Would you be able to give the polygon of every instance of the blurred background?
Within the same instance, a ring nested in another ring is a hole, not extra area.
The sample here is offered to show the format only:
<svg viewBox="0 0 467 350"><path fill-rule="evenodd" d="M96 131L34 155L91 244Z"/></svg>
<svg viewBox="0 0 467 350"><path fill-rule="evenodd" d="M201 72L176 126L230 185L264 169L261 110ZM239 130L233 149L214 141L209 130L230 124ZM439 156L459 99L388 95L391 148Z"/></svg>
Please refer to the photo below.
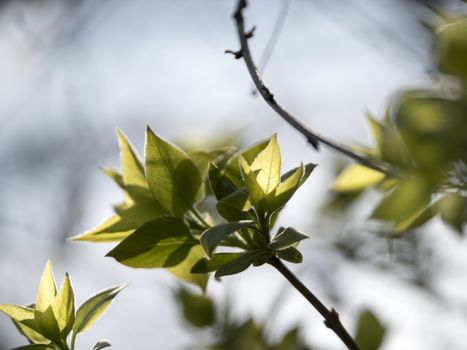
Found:
<svg viewBox="0 0 467 350"><path fill-rule="evenodd" d="M399 240L387 240L375 235L366 220L377 195L372 192L344 215L323 209L335 172L346 160L324 149L317 154L297 133L276 116L263 100L251 94L252 84L243 62L222 51L239 47L231 15L236 1L224 0L93 1L89 0L17 0L0 2L0 232L0 303L28 304L34 299L40 275L48 258L53 260L57 283L69 271L80 302L99 289L125 282L131 283L96 326L78 339L79 349L90 349L98 339L108 338L116 349L185 349L199 342L200 336L184 320L172 292L179 284L163 270L132 270L104 257L110 246L66 242L68 238L95 226L112 213L111 204L120 201L120 191L97 167L120 164L115 127L122 128L142 155L146 122L159 134L174 142L203 145L233 134L240 145L248 145L277 132L283 155L284 171L302 162L319 162L318 167L278 220L310 234L311 239L303 243L304 264L291 267L327 305L335 306L352 333L361 310L371 309L387 330L381 349L464 349L467 341L467 257L465 240L436 220ZM466 13L466 5L459 1L370 1L254 0L246 11L248 25L258 26L251 46L256 61L266 63L263 76L280 103L317 131L348 144L371 142L364 115L367 110L382 118L387 103L399 89L433 85L430 25L438 21L434 9ZM243 319L253 316L260 324L268 320L266 338L275 336L300 323L304 341L315 349L342 349L341 343L299 294L287 286L282 277L266 265L210 284L207 294L221 304L228 298L234 318ZM7 317L0 317L0 350L24 344Z"/></svg>

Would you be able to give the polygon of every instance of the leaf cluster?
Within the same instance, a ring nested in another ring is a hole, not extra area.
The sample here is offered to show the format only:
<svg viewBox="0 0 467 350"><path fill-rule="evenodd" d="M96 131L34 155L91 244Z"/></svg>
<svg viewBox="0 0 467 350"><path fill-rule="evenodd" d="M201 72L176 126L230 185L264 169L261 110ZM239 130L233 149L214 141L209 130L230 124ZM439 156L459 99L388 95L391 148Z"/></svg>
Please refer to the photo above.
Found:
<svg viewBox="0 0 467 350"><path fill-rule="evenodd" d="M74 349L77 335L84 332L96 322L105 311L115 297L125 286L117 286L102 291L90 297L75 311L75 303L74 292L69 275L67 273L61 287L58 291L53 274L50 260L46 266L41 278L35 303L27 306L22 306L14 304L0 304L0 311L10 317L18 330L28 341L30 345L23 346L15 349L36 349L65 350ZM93 350L101 349L111 345L106 341L102 340L95 345ZM71 340L68 344L67 339L71 334Z"/></svg>
<svg viewBox="0 0 467 350"><path fill-rule="evenodd" d="M238 273L253 265L262 265L274 256L296 263L301 262L302 257L296 246L306 235L290 227L280 229L272 236L271 230L279 213L312 172L316 164L301 165L281 176L281 155L276 135L244 150L234 152L231 148L208 151L187 152L156 134L148 126L146 136L144 165L124 134L118 131L121 153L122 173L110 168L103 169L124 190L124 202L115 206L115 214L98 227L72 239L79 241L120 243L106 255L127 266L135 268L164 268L182 280L198 285L205 290L210 272L215 272L217 277ZM198 207L202 202L215 198L217 213L200 212ZM214 223L213 217L220 217L224 222Z"/></svg>

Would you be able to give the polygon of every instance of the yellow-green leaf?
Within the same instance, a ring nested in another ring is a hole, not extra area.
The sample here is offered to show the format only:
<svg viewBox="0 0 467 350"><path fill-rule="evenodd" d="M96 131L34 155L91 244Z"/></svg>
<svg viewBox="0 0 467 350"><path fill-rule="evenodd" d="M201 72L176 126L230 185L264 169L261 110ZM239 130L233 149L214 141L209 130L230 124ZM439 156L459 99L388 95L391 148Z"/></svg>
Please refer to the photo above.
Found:
<svg viewBox="0 0 467 350"><path fill-rule="evenodd" d="M277 136L273 135L265 149L260 152L251 164L250 168L254 172L258 171L256 179L265 194L271 193L279 184L280 180L281 158L279 146L277 142Z"/></svg>
<svg viewBox="0 0 467 350"><path fill-rule="evenodd" d="M153 196L166 212L175 216L180 217L198 201L202 198L203 194L202 181L201 176L196 166L187 154L182 150L176 146L158 136L148 126L146 136L146 174L148 185Z"/></svg>
<svg viewBox="0 0 467 350"><path fill-rule="evenodd" d="M60 330L62 335L66 336L71 330L74 322L75 313L74 296L74 292L71 283L71 281L68 274L66 274L63 284L51 306L56 319Z"/></svg>
<svg viewBox="0 0 467 350"><path fill-rule="evenodd" d="M355 192L360 191L370 186L376 185L380 182L385 178L385 174L380 172L355 163L345 168L339 175L332 186L332 190L336 192Z"/></svg>
<svg viewBox="0 0 467 350"><path fill-rule="evenodd" d="M199 286L205 292L208 281L210 275L206 273L202 274L195 274L191 272L193 267L200 259L204 258L205 254L203 248L199 245L195 245L190 251L184 260L179 264L173 267L168 268L167 270L174 275L180 279L186 282Z"/></svg>
<svg viewBox="0 0 467 350"><path fill-rule="evenodd" d="M52 265L50 259L47 263L41 278L36 299L35 308L39 311L43 312L47 310L47 309L53 302L57 293L56 285L52 270Z"/></svg>

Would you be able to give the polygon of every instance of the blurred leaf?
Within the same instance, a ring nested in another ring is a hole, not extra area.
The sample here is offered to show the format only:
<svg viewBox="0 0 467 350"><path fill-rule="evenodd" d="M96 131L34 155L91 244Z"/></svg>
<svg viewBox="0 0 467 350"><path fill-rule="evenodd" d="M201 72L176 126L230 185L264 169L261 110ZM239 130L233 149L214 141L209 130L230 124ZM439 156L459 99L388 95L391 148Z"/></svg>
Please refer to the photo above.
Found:
<svg viewBox="0 0 467 350"><path fill-rule="evenodd" d="M273 250L278 249L282 249L297 243L298 242L309 237L308 235L297 230L291 227L289 227L284 230L278 233L269 244L268 247Z"/></svg>
<svg viewBox="0 0 467 350"><path fill-rule="evenodd" d="M214 324L215 320L215 305L211 299L203 295L199 295L191 293L187 290L182 287L176 294L177 299L181 302L183 308L183 312L185 320L195 327L202 328L210 326Z"/></svg>
<svg viewBox="0 0 467 350"><path fill-rule="evenodd" d="M467 220L467 198L457 193L450 193L441 198L437 206L440 213L441 219L447 224L461 234L463 234L463 228Z"/></svg>
<svg viewBox="0 0 467 350"><path fill-rule="evenodd" d="M168 271L180 279L184 281L198 286L205 292L207 284L210 275L206 273L202 274L194 274L192 271L193 266L201 259L205 257L205 252L201 245L198 244L192 247L186 258L179 264L173 267L168 268Z"/></svg>
<svg viewBox="0 0 467 350"><path fill-rule="evenodd" d="M355 341L359 347L363 350L377 350L382 343L386 332L385 328L378 319L370 310L366 310L360 314L358 322L356 336Z"/></svg>
<svg viewBox="0 0 467 350"><path fill-rule="evenodd" d="M74 344L75 339L78 334L84 332L98 320L105 311L117 294L127 286L123 285L106 289L92 296L88 299L81 305L77 311L75 321L73 328L73 333L72 344Z"/></svg>
<svg viewBox="0 0 467 350"><path fill-rule="evenodd" d="M107 347L111 347L111 343L106 340L100 340L99 342L95 344L92 350L99 350Z"/></svg>
<svg viewBox="0 0 467 350"><path fill-rule="evenodd" d="M51 345L39 344L30 344L32 345L28 345L15 348L11 349L12 350L52 350L56 349L55 347Z"/></svg>
<svg viewBox="0 0 467 350"><path fill-rule="evenodd" d="M406 231L411 230L418 227L422 225L431 219L436 213L432 205L426 207L414 212L412 215L405 219L397 222L394 228L395 233L400 233Z"/></svg>
<svg viewBox="0 0 467 350"><path fill-rule="evenodd" d="M218 268L215 274L216 277L220 277L235 274L241 272L245 270L257 259L264 255L270 254L264 250L252 250L254 251L243 252L239 257L234 259L223 265Z"/></svg>
<svg viewBox="0 0 467 350"><path fill-rule="evenodd" d="M300 263L304 260L302 255L296 248L292 247L288 247L288 248L280 250L276 252L275 252L278 258L288 261L292 263Z"/></svg>
<svg viewBox="0 0 467 350"><path fill-rule="evenodd" d="M415 177L409 177L409 178L402 180L397 188L396 188L383 199L377 206L372 215L375 218L392 222L401 222L408 219L428 205L431 195L430 188L426 183L423 178Z"/></svg>
<svg viewBox="0 0 467 350"><path fill-rule="evenodd" d="M192 267L191 272L196 274L201 273L206 273L215 271L221 266L227 263L240 257L243 253L219 253L211 255L213 256L210 259L204 258L200 260Z"/></svg>
<svg viewBox="0 0 467 350"><path fill-rule="evenodd" d="M71 283L71 281L68 274L66 274L63 284L51 306L54 314L57 321L58 326L62 336L66 337L72 329L74 322L75 313L74 296L74 292Z"/></svg>
<svg viewBox="0 0 467 350"><path fill-rule="evenodd" d="M196 245L197 241L190 234L189 229L181 219L170 217L161 217L150 221L141 226L132 234L124 240L106 255L114 258L121 263L127 266L138 268L148 268L169 267L177 265L183 261L187 256L192 247Z"/></svg>
<svg viewBox="0 0 467 350"><path fill-rule="evenodd" d="M360 191L369 187L375 185L379 183L385 178L385 174L375 170L371 169L359 164L355 163L345 168L339 175L334 182L332 186L332 190L336 192L351 192Z"/></svg>
<svg viewBox="0 0 467 350"><path fill-rule="evenodd" d="M465 39L467 36L467 19L462 19L441 27L437 34L438 62L440 70L445 73L459 76L463 78L467 78L467 43Z"/></svg>
<svg viewBox="0 0 467 350"><path fill-rule="evenodd" d="M186 153L174 145L156 135L148 126L146 136L146 175L150 190L154 197L164 210L176 217L180 217L198 201L200 200L203 194L202 189L202 181L201 176L196 166Z"/></svg>
<svg viewBox="0 0 467 350"><path fill-rule="evenodd" d="M56 285L52 270L52 265L50 260L48 260L43 273L40 281L35 304L35 309L43 312L47 310L47 309L53 302L57 293Z"/></svg>
<svg viewBox="0 0 467 350"><path fill-rule="evenodd" d="M206 230L202 234L200 240L201 243L208 256L212 255L213 252L217 246L229 236L229 235L242 228L251 227L255 225L255 222L250 220L245 220L243 221L234 222L223 224L217 225Z"/></svg>

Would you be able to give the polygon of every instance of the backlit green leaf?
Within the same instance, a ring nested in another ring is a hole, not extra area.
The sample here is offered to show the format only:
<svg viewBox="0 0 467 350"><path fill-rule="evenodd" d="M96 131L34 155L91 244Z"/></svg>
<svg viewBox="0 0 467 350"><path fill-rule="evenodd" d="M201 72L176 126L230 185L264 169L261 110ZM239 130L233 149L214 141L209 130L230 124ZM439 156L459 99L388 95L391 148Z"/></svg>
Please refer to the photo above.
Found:
<svg viewBox="0 0 467 350"><path fill-rule="evenodd" d="M44 311L51 305L55 298L57 291L56 285L52 270L52 265L49 259L47 263L41 278L36 299L35 308L40 311Z"/></svg>
<svg viewBox="0 0 467 350"><path fill-rule="evenodd" d="M308 235L297 230L291 227L289 227L277 234L269 244L268 247L273 250L278 249L282 249L297 243L298 242L309 237Z"/></svg>
<svg viewBox="0 0 467 350"><path fill-rule="evenodd" d="M148 201L150 198L145 176L144 169L136 153L121 130L117 130L117 133L120 145L122 173L122 177L125 187L125 189L135 201Z"/></svg>
<svg viewBox="0 0 467 350"><path fill-rule="evenodd" d="M255 205L259 203L261 199L265 196L265 193L258 181L258 175L260 170L253 171L243 157L240 157L240 163L241 169L244 179L249 196L251 200Z"/></svg>
<svg viewBox="0 0 467 350"><path fill-rule="evenodd" d="M236 191L237 189L233 183L229 179L214 163L210 163L209 168L209 182L212 190L216 198L219 200Z"/></svg>
<svg viewBox="0 0 467 350"><path fill-rule="evenodd" d="M194 245L191 249L186 258L179 264L173 267L168 268L167 270L174 275L180 279L186 282L199 286L205 292L209 277L209 274L194 274L192 271L193 266L201 259L205 257L205 252L201 245Z"/></svg>
<svg viewBox="0 0 467 350"><path fill-rule="evenodd" d="M204 231L201 236L200 241L204 249L209 256L212 254L216 247L230 235L241 228L250 227L254 226L256 222L249 220L242 221L221 224L210 228Z"/></svg>
<svg viewBox="0 0 467 350"><path fill-rule="evenodd" d="M241 272L245 270L257 259L264 255L268 255L269 252L262 250L253 250L255 251L250 251L243 253L238 257L224 264L218 268L215 274L216 277L220 277L235 274Z"/></svg>
<svg viewBox="0 0 467 350"><path fill-rule="evenodd" d="M71 281L68 274L66 274L63 284L51 306L56 319L60 330L62 335L66 336L71 331L74 321L75 314L74 297L74 292L71 283Z"/></svg>
<svg viewBox="0 0 467 350"><path fill-rule="evenodd" d="M379 183L385 178L385 174L375 170L371 169L359 164L355 163L347 167L342 171L334 182L332 188L333 191L338 192L357 192L369 187L375 185Z"/></svg>
<svg viewBox="0 0 467 350"><path fill-rule="evenodd" d="M57 349L55 347L51 345L39 344L32 344L30 345L22 346L20 347L14 348L11 350L53 350Z"/></svg>
<svg viewBox="0 0 467 350"><path fill-rule="evenodd" d="M34 317L34 311L32 308L24 307L19 305L11 304L0 304L0 312L1 312L13 319L13 320L20 321L27 319L33 319Z"/></svg>
<svg viewBox="0 0 467 350"><path fill-rule="evenodd" d="M40 331L40 334L53 341L60 341L62 338L60 329L55 315L53 311L52 306L49 306L46 310L42 311L36 309L34 312L35 316L35 320L37 320ZM25 320L22 323L30 326L33 325Z"/></svg>
<svg viewBox="0 0 467 350"><path fill-rule="evenodd" d="M77 334L81 333L85 331L100 318L115 297L120 291L126 287L126 285L122 285L106 289L92 296L83 303L76 312L76 316L73 328L73 336L72 343L74 344L75 339Z"/></svg>
<svg viewBox="0 0 467 350"><path fill-rule="evenodd" d="M181 219L170 217L161 217L150 221L144 224L112 250L106 255L114 258L121 263L127 266L139 268L148 268L169 267L177 265L183 261L187 256L192 247L198 242L191 236L188 228Z"/></svg>
<svg viewBox="0 0 467 350"><path fill-rule="evenodd" d="M259 172L258 173L255 179L265 194L271 193L278 185L280 181L281 155L277 140L277 136L273 135L265 149L259 153L251 164L250 168L253 173Z"/></svg>
<svg viewBox="0 0 467 350"><path fill-rule="evenodd" d="M175 216L180 217L198 201L202 198L202 181L201 176L196 166L186 153L174 145L156 135L148 126L146 136L146 176L149 187L153 196L167 212Z"/></svg>

